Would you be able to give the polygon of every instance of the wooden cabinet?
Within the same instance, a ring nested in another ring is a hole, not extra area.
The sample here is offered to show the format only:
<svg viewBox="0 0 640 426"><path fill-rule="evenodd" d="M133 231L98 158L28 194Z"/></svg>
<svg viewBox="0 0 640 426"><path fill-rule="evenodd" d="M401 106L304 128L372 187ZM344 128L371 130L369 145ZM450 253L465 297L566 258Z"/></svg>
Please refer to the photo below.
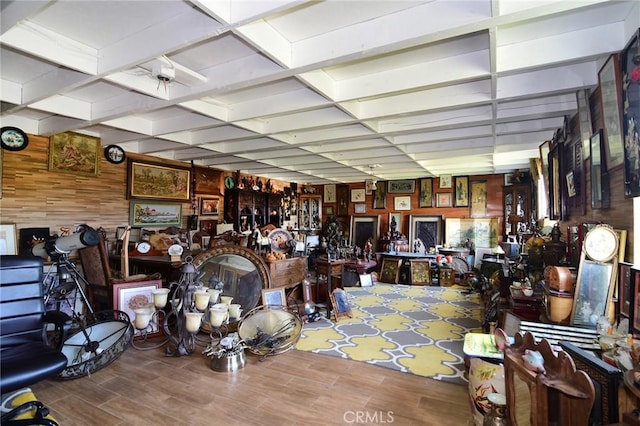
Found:
<svg viewBox="0 0 640 426"><path fill-rule="evenodd" d="M517 235L528 230L532 215L531 185L527 183L503 186L504 198L504 213L505 235Z"/></svg>
<svg viewBox="0 0 640 426"><path fill-rule="evenodd" d="M271 285L271 288L282 287L292 287L298 285L306 278L307 272L307 256L302 256L300 257L296 257L268 262Z"/></svg>
<svg viewBox="0 0 640 426"><path fill-rule="evenodd" d="M299 211L298 224L300 229L311 230L319 230L322 226L322 200L321 195L301 195L299 199Z"/></svg>
<svg viewBox="0 0 640 426"><path fill-rule="evenodd" d="M239 232L252 230L255 224L261 227L268 223L272 223L279 228L282 223L281 195L277 194L273 194L247 189L240 189L234 188L226 191L225 196L225 218L234 225L234 229Z"/></svg>

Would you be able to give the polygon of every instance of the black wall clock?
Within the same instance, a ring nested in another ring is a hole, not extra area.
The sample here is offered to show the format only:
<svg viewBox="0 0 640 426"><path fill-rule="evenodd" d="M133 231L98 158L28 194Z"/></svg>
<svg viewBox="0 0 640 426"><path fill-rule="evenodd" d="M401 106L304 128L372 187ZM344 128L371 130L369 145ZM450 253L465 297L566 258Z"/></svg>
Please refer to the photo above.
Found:
<svg viewBox="0 0 640 426"><path fill-rule="evenodd" d="M29 142L28 137L25 132L18 128L9 126L1 128L0 134L1 146L4 149L11 151L18 151L22 150L26 148Z"/></svg>
<svg viewBox="0 0 640 426"><path fill-rule="evenodd" d="M118 164L122 163L125 159L125 151L120 147L116 145L109 145L104 148L104 153L105 157L109 162L114 164Z"/></svg>

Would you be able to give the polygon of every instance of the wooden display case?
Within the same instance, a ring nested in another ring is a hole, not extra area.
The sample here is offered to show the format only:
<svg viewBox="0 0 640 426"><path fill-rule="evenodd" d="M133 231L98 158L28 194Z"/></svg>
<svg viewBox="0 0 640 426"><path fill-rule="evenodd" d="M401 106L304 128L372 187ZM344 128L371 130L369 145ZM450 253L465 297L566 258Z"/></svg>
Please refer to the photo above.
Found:
<svg viewBox="0 0 640 426"><path fill-rule="evenodd" d="M322 226L322 199L321 195L300 195L299 199L298 228L306 230L320 230Z"/></svg>
<svg viewBox="0 0 640 426"><path fill-rule="evenodd" d="M504 195L503 201L504 217L505 235L517 235L528 229L528 223L531 219L532 202L531 193L531 185L527 183L508 185L503 187Z"/></svg>
<svg viewBox="0 0 640 426"><path fill-rule="evenodd" d="M247 231L251 231L256 223L260 227L270 223L277 227L282 226L282 218L281 195L246 189L233 188L226 191L224 199L225 207L225 220L229 223L233 223L234 229L239 232Z"/></svg>

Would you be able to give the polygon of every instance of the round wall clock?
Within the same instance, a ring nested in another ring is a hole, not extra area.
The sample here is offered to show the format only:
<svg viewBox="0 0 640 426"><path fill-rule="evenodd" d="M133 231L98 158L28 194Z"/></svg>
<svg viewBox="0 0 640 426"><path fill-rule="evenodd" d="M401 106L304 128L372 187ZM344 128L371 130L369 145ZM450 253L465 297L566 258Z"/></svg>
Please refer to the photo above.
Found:
<svg viewBox="0 0 640 426"><path fill-rule="evenodd" d="M27 146L29 141L28 137L25 132L18 128L9 126L1 127L1 132L0 136L1 144L2 148L11 151L19 151L25 149Z"/></svg>
<svg viewBox="0 0 640 426"><path fill-rule="evenodd" d="M105 157L109 162L114 164L118 164L122 163L125 159L125 152L120 146L114 145L109 145L104 148L104 153Z"/></svg>
<svg viewBox="0 0 640 426"><path fill-rule="evenodd" d="M586 254L589 258L599 262L606 262L610 260L618 253L619 240L615 231L610 226L599 225L588 232L585 237L583 246Z"/></svg>

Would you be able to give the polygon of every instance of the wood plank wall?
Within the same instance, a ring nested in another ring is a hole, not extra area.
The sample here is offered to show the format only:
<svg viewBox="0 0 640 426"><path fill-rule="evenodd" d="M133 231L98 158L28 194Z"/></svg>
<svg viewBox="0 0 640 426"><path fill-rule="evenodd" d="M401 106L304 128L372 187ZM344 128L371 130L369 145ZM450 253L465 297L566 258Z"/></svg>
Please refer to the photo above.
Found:
<svg viewBox="0 0 640 426"><path fill-rule="evenodd" d="M103 226L109 233L109 238L115 235L115 229L120 226L126 226L129 222L129 201L127 197L127 161L117 165L108 162L100 152L99 176L84 176L48 171L49 138L29 134L29 144L26 149L18 152L3 151L2 164L2 197L0 201L0 219L3 224L16 224L18 229L29 227L49 227L53 234L59 233L61 227L67 227L73 230L77 224L87 224L95 228ZM127 157L136 160L172 165L186 166L184 162L177 162L150 156L127 153ZM192 214L191 203L182 203L183 227L186 227L188 215ZM272 181L275 188L282 188L285 182ZM223 193L223 179L221 177L217 194ZM207 216L200 219L217 219Z"/></svg>
<svg viewBox="0 0 640 426"><path fill-rule="evenodd" d="M79 224L85 223L94 227L103 227L115 236L115 227L127 225L129 218L129 201L126 197L127 177L127 162L117 165L111 164L101 157L98 177L89 177L48 171L48 138L32 135L27 149L17 152L4 151L2 167L2 197L0 201L0 218L3 223L15 223L18 229L26 227L48 227L56 234L62 226L72 228ZM582 214L581 208L569 206L567 220L561 223L563 229L570 225L585 222L603 222L628 231L626 251L628 261L633 257L633 231L632 200L623 198L623 171L621 167L610 171L611 185L611 209L593 211L590 207L590 181L587 173L586 192L586 214ZM469 208L418 208L418 184L412 197L412 210L401 212L401 223L398 229L408 236L409 215L440 215L444 218L466 218L470 216ZM487 218L499 218L501 229L503 225L503 175L470 176L470 180L487 180L488 189ZM387 232L389 225L389 213L394 212L393 199L396 194L387 194L387 209L373 209L373 196L367 196L365 201L367 208L365 215L380 215L381 233ZM154 157L127 153L129 158L167 164L185 164ZM600 128L602 121L598 110L593 107L598 104L595 92L591 100L594 129ZM186 227L187 216L192 213L190 203L184 203L183 208L183 226ZM439 188L439 178L434 178L433 193L454 191ZM364 182L349 184L350 189L364 188ZM354 204L349 204L349 216L355 215ZM271 182L278 188L287 183L281 182ZM317 186L317 194L323 194L323 186ZM350 218L343 218L343 223L348 227ZM224 192L221 178L220 193ZM225 171L222 177L233 174ZM328 218L323 214L323 222Z"/></svg>

